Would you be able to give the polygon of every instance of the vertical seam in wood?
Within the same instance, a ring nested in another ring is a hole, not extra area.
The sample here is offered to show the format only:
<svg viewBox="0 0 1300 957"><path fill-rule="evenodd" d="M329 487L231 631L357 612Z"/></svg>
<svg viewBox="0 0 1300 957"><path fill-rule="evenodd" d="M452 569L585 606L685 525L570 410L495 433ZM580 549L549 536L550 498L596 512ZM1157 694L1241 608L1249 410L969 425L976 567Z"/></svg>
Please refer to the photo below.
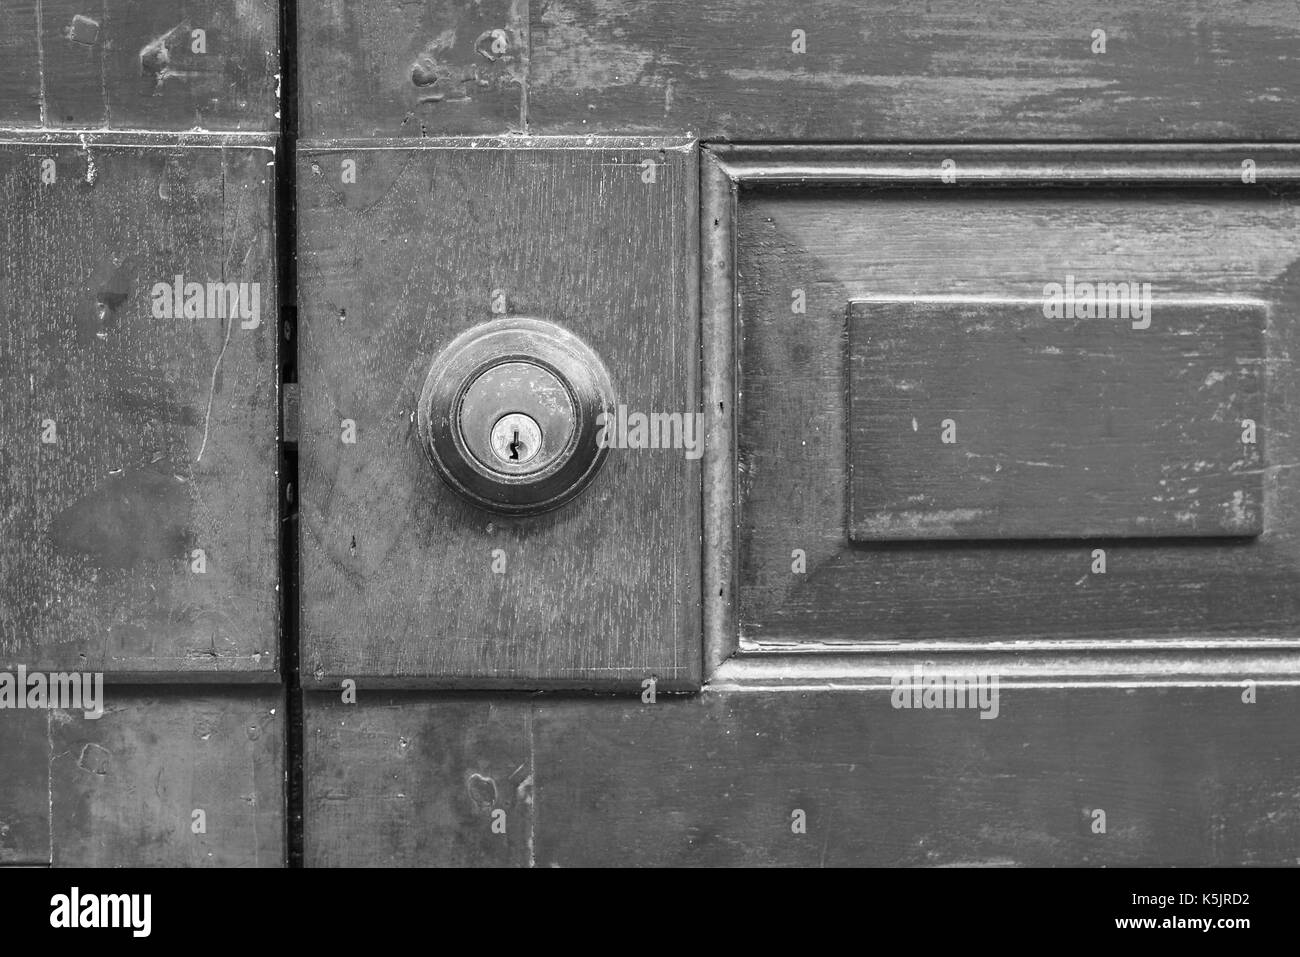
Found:
<svg viewBox="0 0 1300 957"><path fill-rule="evenodd" d="M54 863L54 826L53 762L55 758L53 738L53 710L48 708L46 712L47 722L47 778L48 800L47 827L47 863L52 867Z"/></svg>
<svg viewBox="0 0 1300 957"><path fill-rule="evenodd" d="M107 60L104 49L98 51L99 56L101 89L101 93L103 101L104 117L104 124L106 128L112 128L112 121L109 97L109 89L107 73ZM109 22L107 6L107 0L101 0L101 21L107 29Z"/></svg>
<svg viewBox="0 0 1300 957"><path fill-rule="evenodd" d="M674 218L685 212L685 236L687 272L685 279L689 321L687 377L689 392L690 412L699 414L701 425L700 442L706 442L704 423L703 340L701 237L701 150L697 141L692 140L687 147L686 159L687 177L685 203L679 206L674 202ZM703 685L705 639L704 618L703 553L696 553L692 576L688 576L690 595L697 599L693 607L690 646L693 652L686 671L696 689ZM694 489L700 496L695 509L695 518L702 523L704 501L703 486L704 468L701 460L698 477L694 478ZM674 672L680 675L678 643L674 642ZM703 524L700 524L700 541L703 546ZM679 596L678 583L674 581L674 594ZM674 282L678 282L678 275L674 269ZM673 356L679 353L674 345ZM688 599L686 607L692 607Z"/></svg>
<svg viewBox="0 0 1300 957"><path fill-rule="evenodd" d="M44 53L43 46L43 15L42 0L35 0L36 39L39 91L39 116L40 126L43 128L48 127Z"/></svg>
<svg viewBox="0 0 1300 957"><path fill-rule="evenodd" d="M528 108L528 86L530 78L531 62L531 0L523 0L523 34L520 91L520 122L521 132L527 135L529 131Z"/></svg>
<svg viewBox="0 0 1300 957"><path fill-rule="evenodd" d="M525 714L526 732L528 747L529 774L531 778L528 834L527 847L529 868L536 868L536 852L535 843L537 827L539 790L538 783L538 773L535 761L535 742L533 724L535 706L530 705Z"/></svg>
<svg viewBox="0 0 1300 957"><path fill-rule="evenodd" d="M296 158L299 117L297 42L297 5L291 0L279 0L279 41L276 62L278 73L278 128L275 142L272 225L276 263L276 371L275 380L279 417L277 504L278 526L277 551L279 582L276 635L280 683L283 690L284 717L282 806L284 813L284 866L298 869L305 865L306 831L306 741L304 708L300 677L301 632L298 498L300 494L297 447L298 309L296 200L298 183ZM288 382L295 383L292 395L294 446L289 448L284 422Z"/></svg>

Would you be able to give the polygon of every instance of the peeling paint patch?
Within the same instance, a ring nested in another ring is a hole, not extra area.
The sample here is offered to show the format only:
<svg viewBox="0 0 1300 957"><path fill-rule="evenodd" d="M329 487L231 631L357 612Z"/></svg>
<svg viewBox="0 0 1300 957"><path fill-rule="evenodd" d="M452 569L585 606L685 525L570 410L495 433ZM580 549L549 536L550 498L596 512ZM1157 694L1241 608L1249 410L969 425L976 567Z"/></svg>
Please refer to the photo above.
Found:
<svg viewBox="0 0 1300 957"><path fill-rule="evenodd" d="M498 28L484 31L476 38L475 49L479 54L490 62L494 62L509 49L509 41L506 31Z"/></svg>
<svg viewBox="0 0 1300 957"><path fill-rule="evenodd" d="M1229 528L1246 528L1252 525L1251 515L1247 508L1246 496L1243 490L1235 490L1231 502L1225 505L1225 522Z"/></svg>
<svg viewBox="0 0 1300 957"><path fill-rule="evenodd" d="M410 73L412 84L421 89L452 80L455 72L447 62L448 56L454 47L456 39L456 32L453 28L443 31L426 45L412 65Z"/></svg>
<svg viewBox="0 0 1300 957"><path fill-rule="evenodd" d="M179 33L188 29L188 23L183 22L150 41L140 50L139 57L142 75L154 77L156 86L161 86L167 77L175 75L169 68L171 58L168 46L169 41Z"/></svg>
<svg viewBox="0 0 1300 957"><path fill-rule="evenodd" d="M897 534L902 531L936 534L956 534L961 524L982 521L993 513L986 509L960 508L948 509L893 511L860 519L862 528L870 534Z"/></svg>
<svg viewBox="0 0 1300 957"><path fill-rule="evenodd" d="M69 40L84 45L93 45L98 39L100 27L98 22L82 15L75 15L66 34Z"/></svg>
<svg viewBox="0 0 1300 957"><path fill-rule="evenodd" d="M467 789L472 802L479 810L488 810L495 806L497 798L497 786L493 778L476 773L471 773L467 780Z"/></svg>
<svg viewBox="0 0 1300 957"><path fill-rule="evenodd" d="M86 772L101 776L107 775L111 764L112 755L108 750L97 744L89 743L82 748L77 764L79 768Z"/></svg>

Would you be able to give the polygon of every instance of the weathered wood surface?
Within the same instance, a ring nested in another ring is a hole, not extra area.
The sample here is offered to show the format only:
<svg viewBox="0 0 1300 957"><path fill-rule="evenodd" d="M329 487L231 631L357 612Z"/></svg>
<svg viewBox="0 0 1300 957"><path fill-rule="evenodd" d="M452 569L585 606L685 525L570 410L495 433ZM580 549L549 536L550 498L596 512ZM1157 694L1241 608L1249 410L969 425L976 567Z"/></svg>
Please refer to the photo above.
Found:
<svg viewBox="0 0 1300 957"><path fill-rule="evenodd" d="M696 166L693 144L650 140L588 149L583 143L465 142L433 148L301 151L299 177L300 455L302 548L302 671L305 679L337 686L340 679L479 687L632 686L654 676L664 688L698 683L700 652L699 462L680 449L613 450L590 486L556 512L511 519L466 504L443 484L425 457L414 423L417 399L434 356L463 330L504 313L551 320L576 333L601 356L613 379L618 402L643 413L698 410ZM355 423L355 444L344 444L344 419ZM356 183L343 182L347 162L355 162Z"/></svg>
<svg viewBox="0 0 1300 957"><path fill-rule="evenodd" d="M0 863L92 867L181 866L282 867L285 855L284 756L284 696L278 688L210 691L171 689L150 694L108 686L103 693L104 714L95 720L78 711L0 711L0 765L6 769L0 788ZM201 834L194 811L204 811Z"/></svg>
<svg viewBox="0 0 1300 957"><path fill-rule="evenodd" d="M0 12L0 124L18 126L171 130L274 130L278 128L279 6L274 0L192 0L180 7L169 0L105 4L71 0L7 0Z"/></svg>
<svg viewBox="0 0 1300 957"><path fill-rule="evenodd" d="M298 9L304 137L417 136L457 133L691 133L703 139L773 140L1210 139L1295 139L1300 132L1300 23L1291 0L1117 3L1112 0L1003 0L975 5L959 0L914 4L821 0L795 8L780 0L655 0L634 4L619 0L430 0L400 5L303 0ZM1095 30L1106 34L1102 53Z"/></svg>
<svg viewBox="0 0 1300 957"><path fill-rule="evenodd" d="M425 0L410 4L362 4L333 0L308 0L298 5L298 54L300 129L304 139L355 136L426 136L512 132L523 130L528 0Z"/></svg>
<svg viewBox="0 0 1300 957"><path fill-rule="evenodd" d="M0 326L0 475L0 667L89 671L162 680L236 672L273 681L277 664L277 319L269 146L81 143L39 135L0 147ZM155 318L155 283L174 284L179 274L188 282L247 282L249 314L256 285L259 325L240 313L231 321L215 313L198 317Z"/></svg>
<svg viewBox="0 0 1300 957"><path fill-rule="evenodd" d="M54 866L183 866L280 867L285 857L283 692L274 689L199 693L175 690L150 696L136 694L120 699L110 686L106 692L106 715L91 721L79 713L50 712L50 773L53 855ZM203 810L205 833L196 833L195 810Z"/></svg>
<svg viewBox="0 0 1300 957"><path fill-rule="evenodd" d="M1139 282L1125 282L1115 296L1092 301L917 299L854 301L848 309L850 539L862 542L889 540L1259 535L1263 525L1262 446L1254 433L1243 443L1243 422L1262 423L1265 305L1238 302L1172 303Z"/></svg>
<svg viewBox="0 0 1300 957"><path fill-rule="evenodd" d="M376 865L582 866L891 865L1175 865L1294 864L1300 857L1300 742L1296 688L1260 687L1257 704L1244 704L1240 687L1123 690L1000 689L998 717L984 721L977 710L904 710L891 707L890 692L782 691L659 697L654 705L631 699L365 697L353 707L334 695L308 695L306 718L306 861L309 866ZM792 833L792 812L806 812L807 833ZM1105 833L1094 833L1096 809L1105 811ZM496 811L504 812L504 834L491 830Z"/></svg>
<svg viewBox="0 0 1300 957"><path fill-rule="evenodd" d="M39 0L14 0L0 5L0 126L15 125L22 122L34 123L39 121L41 78L37 53L39 49L37 8Z"/></svg>
<svg viewBox="0 0 1300 957"><path fill-rule="evenodd" d="M1241 186L1229 188L865 190L780 187L742 189L737 213L738 375L738 610L741 638L758 642L1293 637L1300 614L1300 433L1286 425L1296 413L1300 381L1293 358L1300 347L1300 325L1292 321L1300 295L1300 214L1289 196ZM1172 299L1258 300L1269 305L1262 433L1265 528L1253 540L891 543L851 546L847 540L846 303L856 299L932 296L1040 298L1045 284L1070 274L1118 281L1138 277ZM1106 551L1106 574L1092 574L1094 547ZM806 314L791 312L795 289L805 290ZM806 553L806 573L795 572L794 549Z"/></svg>
<svg viewBox="0 0 1300 957"><path fill-rule="evenodd" d="M50 861L48 712L38 710L6 710L0 711L0 865L23 865L46 864Z"/></svg>

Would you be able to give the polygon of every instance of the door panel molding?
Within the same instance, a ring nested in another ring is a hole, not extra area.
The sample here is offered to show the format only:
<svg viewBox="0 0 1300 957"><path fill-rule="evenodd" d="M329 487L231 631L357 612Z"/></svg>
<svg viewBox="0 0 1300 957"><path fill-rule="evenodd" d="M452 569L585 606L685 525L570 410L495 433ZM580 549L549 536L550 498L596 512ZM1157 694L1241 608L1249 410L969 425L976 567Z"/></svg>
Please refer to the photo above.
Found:
<svg viewBox="0 0 1300 957"><path fill-rule="evenodd" d="M704 144L701 162L701 289L704 403L707 441L704 462L704 589L705 671L710 687L877 686L918 663L942 661L946 670L996 670L1006 681L1023 684L1208 685L1254 681L1292 685L1300 675L1300 642L1284 607L1271 628L1224 638L1211 629L1156 636L1097 633L1056 638L1011 634L915 641L838 636L831 643L814 634L795 639L742 634L738 589L741 494L737 480L738 397L742 397L741 303L745 296L737 281L739 206L754 189L847 187L860 196L877 196L876 190L920 190L960 196L986 189L995 202L1000 191L1092 189L1106 196L1150 189L1185 191L1214 202L1228 190L1273 201L1300 186L1300 144L1192 144L1174 147L1151 144L892 145L888 146ZM1295 518L1287 506L1273 520L1290 528ZM1287 472L1266 459L1265 474L1273 480Z"/></svg>

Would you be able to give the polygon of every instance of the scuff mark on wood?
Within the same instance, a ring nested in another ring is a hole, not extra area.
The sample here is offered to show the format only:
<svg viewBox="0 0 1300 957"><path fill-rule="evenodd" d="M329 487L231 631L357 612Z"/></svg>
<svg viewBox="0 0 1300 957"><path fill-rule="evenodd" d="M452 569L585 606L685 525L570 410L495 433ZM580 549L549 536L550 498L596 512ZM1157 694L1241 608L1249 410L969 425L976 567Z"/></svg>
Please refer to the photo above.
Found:
<svg viewBox="0 0 1300 957"><path fill-rule="evenodd" d="M495 779L475 772L469 775L467 782L467 790L472 803L480 810L485 811L495 807L498 795Z"/></svg>
<svg viewBox="0 0 1300 957"><path fill-rule="evenodd" d="M82 748L77 763L81 770L104 777L108 774L112 758L111 753L101 746L94 743L87 743Z"/></svg>
<svg viewBox="0 0 1300 957"><path fill-rule="evenodd" d="M182 22L144 45L138 54L142 74L153 77L156 88L161 86L169 76L179 75L170 69L171 58L168 43L179 33L189 29L189 22Z"/></svg>
<svg viewBox="0 0 1300 957"><path fill-rule="evenodd" d="M88 46L93 45L98 39L100 27L98 22L88 17L79 14L74 16L73 20L66 33L67 38L73 42Z"/></svg>
<svg viewBox="0 0 1300 957"><path fill-rule="evenodd" d="M189 497L182 485L169 476L142 470L132 470L97 485L55 516L50 527L50 536L55 554L79 555L99 569L129 569L150 561L164 563L180 558L191 537L188 527Z"/></svg>

